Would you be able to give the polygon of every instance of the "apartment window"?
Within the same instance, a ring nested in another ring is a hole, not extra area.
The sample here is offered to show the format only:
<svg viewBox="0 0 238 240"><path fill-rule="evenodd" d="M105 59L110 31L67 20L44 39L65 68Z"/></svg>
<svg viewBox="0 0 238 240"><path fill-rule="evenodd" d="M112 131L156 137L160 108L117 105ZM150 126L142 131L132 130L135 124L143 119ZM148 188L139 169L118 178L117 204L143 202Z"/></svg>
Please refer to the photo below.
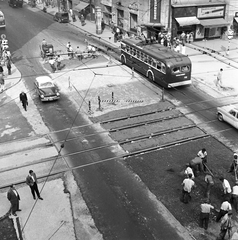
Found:
<svg viewBox="0 0 238 240"><path fill-rule="evenodd" d="M124 15L124 11L119 9L117 11L117 25L122 28L123 28Z"/></svg>
<svg viewBox="0 0 238 240"><path fill-rule="evenodd" d="M136 32L138 23L137 22L137 15L135 14L130 13L130 30Z"/></svg>

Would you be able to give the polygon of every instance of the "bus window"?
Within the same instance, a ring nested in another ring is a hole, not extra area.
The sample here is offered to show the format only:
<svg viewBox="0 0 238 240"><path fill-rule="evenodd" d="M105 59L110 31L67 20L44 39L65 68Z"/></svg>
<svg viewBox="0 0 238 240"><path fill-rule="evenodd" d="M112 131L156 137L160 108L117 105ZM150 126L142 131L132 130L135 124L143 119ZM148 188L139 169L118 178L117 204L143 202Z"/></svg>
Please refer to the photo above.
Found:
<svg viewBox="0 0 238 240"><path fill-rule="evenodd" d="M148 57L148 64L152 65L152 58L150 57Z"/></svg>
<svg viewBox="0 0 238 240"><path fill-rule="evenodd" d="M161 69L162 73L166 73L166 68L164 63L161 63Z"/></svg>
<svg viewBox="0 0 238 240"><path fill-rule="evenodd" d="M157 68L160 72L161 70L161 62L158 62L157 60Z"/></svg>
<svg viewBox="0 0 238 240"><path fill-rule="evenodd" d="M130 52L130 47L128 46L126 46L126 50L129 54Z"/></svg>
<svg viewBox="0 0 238 240"><path fill-rule="evenodd" d="M136 50L138 60L139 59L140 59L141 54L139 50Z"/></svg>
<svg viewBox="0 0 238 240"><path fill-rule="evenodd" d="M132 48L132 55L135 56L136 54L136 49Z"/></svg>
<svg viewBox="0 0 238 240"><path fill-rule="evenodd" d="M152 64L151 65L156 68L157 64L155 59L152 59Z"/></svg>
<svg viewBox="0 0 238 240"><path fill-rule="evenodd" d="M143 61L146 63L148 63L148 56L146 55L144 55L144 57Z"/></svg>
<svg viewBox="0 0 238 240"><path fill-rule="evenodd" d="M181 69L182 72L189 72L189 68L190 70L189 66L182 66Z"/></svg>
<svg viewBox="0 0 238 240"><path fill-rule="evenodd" d="M172 73L173 73L175 74L180 73L180 67L175 67L172 69Z"/></svg>

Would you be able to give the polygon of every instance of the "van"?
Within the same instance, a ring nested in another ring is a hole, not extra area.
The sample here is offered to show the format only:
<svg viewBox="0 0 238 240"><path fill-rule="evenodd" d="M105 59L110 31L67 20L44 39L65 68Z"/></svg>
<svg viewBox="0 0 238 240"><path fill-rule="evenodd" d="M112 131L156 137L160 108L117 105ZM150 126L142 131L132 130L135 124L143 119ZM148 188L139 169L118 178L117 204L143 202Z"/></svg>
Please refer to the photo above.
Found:
<svg viewBox="0 0 238 240"><path fill-rule="evenodd" d="M9 6L14 7L21 7L22 9L23 5L23 0L8 0Z"/></svg>
<svg viewBox="0 0 238 240"><path fill-rule="evenodd" d="M0 28L5 28L6 27L4 14L2 13L4 12L0 11Z"/></svg>

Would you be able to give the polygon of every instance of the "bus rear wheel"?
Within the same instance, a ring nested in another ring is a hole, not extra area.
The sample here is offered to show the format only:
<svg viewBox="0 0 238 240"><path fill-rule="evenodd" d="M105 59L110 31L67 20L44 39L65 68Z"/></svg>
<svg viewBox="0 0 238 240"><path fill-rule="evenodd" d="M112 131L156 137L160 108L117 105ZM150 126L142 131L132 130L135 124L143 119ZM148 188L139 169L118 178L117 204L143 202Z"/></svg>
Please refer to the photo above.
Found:
<svg viewBox="0 0 238 240"><path fill-rule="evenodd" d="M148 78L150 81L154 81L154 77L152 73L150 71L148 74Z"/></svg>

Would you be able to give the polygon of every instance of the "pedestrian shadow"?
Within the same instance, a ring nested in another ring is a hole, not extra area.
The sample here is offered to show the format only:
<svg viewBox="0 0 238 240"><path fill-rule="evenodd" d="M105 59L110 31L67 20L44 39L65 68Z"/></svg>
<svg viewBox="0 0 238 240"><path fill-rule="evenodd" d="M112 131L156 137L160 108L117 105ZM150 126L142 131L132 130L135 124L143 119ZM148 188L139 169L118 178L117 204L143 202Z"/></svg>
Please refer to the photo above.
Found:
<svg viewBox="0 0 238 240"><path fill-rule="evenodd" d="M222 45L221 48L222 51L226 51L228 49L226 47Z"/></svg>

